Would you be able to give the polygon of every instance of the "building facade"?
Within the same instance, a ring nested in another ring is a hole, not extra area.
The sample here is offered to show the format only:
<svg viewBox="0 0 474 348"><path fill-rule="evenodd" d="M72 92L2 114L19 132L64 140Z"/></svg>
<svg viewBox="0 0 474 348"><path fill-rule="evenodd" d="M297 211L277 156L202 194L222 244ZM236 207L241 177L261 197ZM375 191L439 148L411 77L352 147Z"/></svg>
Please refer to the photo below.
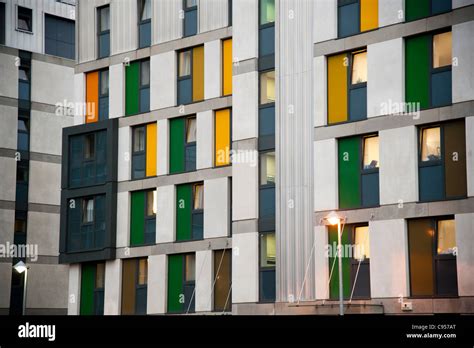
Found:
<svg viewBox="0 0 474 348"><path fill-rule="evenodd" d="M26 314L67 314L68 266L59 264L60 206L61 180L62 128L74 125L74 118L68 104L74 100L73 88L75 59L75 1L42 0L38 1L2 0L0 4L0 116L2 123L0 130L0 278L0 314L22 314L24 287L24 276L11 267L21 260L29 267L26 300Z"/></svg>
<svg viewBox="0 0 474 348"><path fill-rule="evenodd" d="M325 223L328 212L335 211L344 218L342 238L344 249L342 269L346 313L418 314L423 313L472 313L474 298L474 157L473 63L474 5L472 1L282 0L174 0L152 1L96 0L77 3L77 63L74 74L75 103L86 106L74 115L74 127L63 129L60 262L68 266L68 314L177 314L202 313L263 314L336 314L339 284L334 246L338 231Z"/></svg>

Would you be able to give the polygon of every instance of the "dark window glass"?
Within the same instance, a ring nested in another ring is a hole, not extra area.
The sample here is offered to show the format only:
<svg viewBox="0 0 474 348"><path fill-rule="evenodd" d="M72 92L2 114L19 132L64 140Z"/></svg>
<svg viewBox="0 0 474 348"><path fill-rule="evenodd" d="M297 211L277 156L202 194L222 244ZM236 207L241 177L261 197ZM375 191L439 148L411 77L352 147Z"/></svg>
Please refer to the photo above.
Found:
<svg viewBox="0 0 474 348"><path fill-rule="evenodd" d="M107 57L110 53L110 14L109 5L104 7L100 8L99 7L97 17L98 15L98 50L99 58Z"/></svg>
<svg viewBox="0 0 474 348"><path fill-rule="evenodd" d="M133 144L133 152L136 152L145 151L145 127L141 126L141 127L134 127Z"/></svg>
<svg viewBox="0 0 474 348"><path fill-rule="evenodd" d="M32 9L27 8L18 6L17 11L18 9L17 29L25 31L32 32Z"/></svg>
<svg viewBox="0 0 474 348"><path fill-rule="evenodd" d="M151 0L140 0L140 21L145 21L151 19Z"/></svg>
<svg viewBox="0 0 474 348"><path fill-rule="evenodd" d="M82 200L83 205L82 206L82 220L83 224L85 224L94 222L94 199L92 198L87 198Z"/></svg>
<svg viewBox="0 0 474 348"><path fill-rule="evenodd" d="M0 2L0 44L5 44L5 32L6 28L5 13L5 3L1 2Z"/></svg>
<svg viewBox="0 0 474 348"><path fill-rule="evenodd" d="M89 134L85 136L84 156L85 161L86 160L89 160L94 158L95 156L95 134Z"/></svg>
<svg viewBox="0 0 474 348"><path fill-rule="evenodd" d="M109 70L104 70L100 72L100 94L101 96L105 96L109 94Z"/></svg>
<svg viewBox="0 0 474 348"><path fill-rule="evenodd" d="M45 53L70 59L75 59L75 21L46 14L45 15Z"/></svg>

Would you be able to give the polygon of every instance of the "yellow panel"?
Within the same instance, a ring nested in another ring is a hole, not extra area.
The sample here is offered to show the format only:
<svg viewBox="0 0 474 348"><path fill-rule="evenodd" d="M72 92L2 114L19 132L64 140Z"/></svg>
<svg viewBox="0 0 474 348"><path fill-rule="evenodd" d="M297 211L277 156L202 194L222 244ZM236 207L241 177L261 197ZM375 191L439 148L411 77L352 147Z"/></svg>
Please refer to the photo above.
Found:
<svg viewBox="0 0 474 348"><path fill-rule="evenodd" d="M346 53L328 57L328 65L327 69L328 79L328 124L330 124L347 121L347 89L348 79L347 81L348 59L347 55Z"/></svg>
<svg viewBox="0 0 474 348"><path fill-rule="evenodd" d="M146 138L146 176L156 176L157 160L157 123L147 124L146 131L147 131Z"/></svg>
<svg viewBox="0 0 474 348"><path fill-rule="evenodd" d="M230 109L226 109L222 110L215 111L215 166L219 166L228 165L230 162Z"/></svg>
<svg viewBox="0 0 474 348"><path fill-rule="evenodd" d="M232 95L232 39L228 39L223 41L222 53L223 75L223 88L222 95Z"/></svg>
<svg viewBox="0 0 474 348"><path fill-rule="evenodd" d="M378 28L378 0L361 0L361 32L373 29Z"/></svg>
<svg viewBox="0 0 474 348"><path fill-rule="evenodd" d="M99 90L98 91L99 83L99 71L88 73L86 75L86 123L92 123L98 121L98 116L99 102L98 98Z"/></svg>
<svg viewBox="0 0 474 348"><path fill-rule="evenodd" d="M199 101L204 99L204 46L200 46L193 49L193 70L192 74L193 86L193 101Z"/></svg>

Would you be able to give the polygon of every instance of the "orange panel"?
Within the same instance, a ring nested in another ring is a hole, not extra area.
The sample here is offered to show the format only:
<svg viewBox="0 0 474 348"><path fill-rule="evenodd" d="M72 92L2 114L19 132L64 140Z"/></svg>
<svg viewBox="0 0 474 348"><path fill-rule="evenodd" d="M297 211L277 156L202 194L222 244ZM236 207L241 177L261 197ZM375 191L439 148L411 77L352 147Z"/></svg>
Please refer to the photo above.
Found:
<svg viewBox="0 0 474 348"><path fill-rule="evenodd" d="M87 73L86 76L86 123L92 123L98 121L98 116L99 102L98 97L99 93L98 89L99 85L99 72L97 71L95 72Z"/></svg>

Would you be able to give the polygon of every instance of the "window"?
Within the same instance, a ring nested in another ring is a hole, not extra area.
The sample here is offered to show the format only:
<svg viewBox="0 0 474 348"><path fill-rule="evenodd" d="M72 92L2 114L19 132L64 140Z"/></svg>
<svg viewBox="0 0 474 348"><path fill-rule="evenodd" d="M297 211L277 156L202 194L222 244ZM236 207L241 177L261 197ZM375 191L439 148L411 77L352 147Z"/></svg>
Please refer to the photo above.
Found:
<svg viewBox="0 0 474 348"><path fill-rule="evenodd" d="M358 51L329 56L327 60L327 83L328 97L327 101L328 105L328 124L332 124L350 121L364 120L367 116L367 52L365 49Z"/></svg>
<svg viewBox="0 0 474 348"><path fill-rule="evenodd" d="M81 265L81 280L80 303L80 315L103 315L104 311L104 299L105 277L105 263L86 263Z"/></svg>
<svg viewBox="0 0 474 348"><path fill-rule="evenodd" d="M264 25L270 23L274 23L275 21L275 1L273 0L261 0L260 3L260 25Z"/></svg>
<svg viewBox="0 0 474 348"><path fill-rule="evenodd" d="M183 25L184 25L183 33L184 37L192 36L197 34L198 12L198 4L197 0L184 0L184 21Z"/></svg>
<svg viewBox="0 0 474 348"><path fill-rule="evenodd" d="M405 96L406 102L421 109L444 106L452 104L452 36L450 31L445 31L432 34L419 35L405 39Z"/></svg>
<svg viewBox="0 0 474 348"><path fill-rule="evenodd" d="M367 135L338 139L338 155L339 209L353 209L357 208L379 206L379 137L376 135Z"/></svg>
<svg viewBox="0 0 474 348"><path fill-rule="evenodd" d="M29 161L24 159L17 162L16 169L16 187L15 200L17 210L27 210L28 206L28 193L29 171Z"/></svg>
<svg viewBox="0 0 474 348"><path fill-rule="evenodd" d="M1 2L0 3L0 44L5 45L5 33L6 29L5 12L5 3Z"/></svg>
<svg viewBox="0 0 474 348"><path fill-rule="evenodd" d="M215 112L215 118L214 122L215 126L215 158L214 162L216 167L221 166L230 165L231 135L231 109L223 109Z"/></svg>
<svg viewBox="0 0 474 348"><path fill-rule="evenodd" d="M151 190L147 191L139 191L131 193L131 205L130 240L130 246L137 246L155 244L156 226L156 212L157 208L156 195L156 190Z"/></svg>
<svg viewBox="0 0 474 348"><path fill-rule="evenodd" d="M48 54L65 58L75 60L75 21L46 14L45 15L45 53Z"/></svg>
<svg viewBox="0 0 474 348"><path fill-rule="evenodd" d="M177 84L178 94L178 104L191 104L189 103L200 101L204 99L204 46L198 46L193 48L178 52L178 80Z"/></svg>
<svg viewBox="0 0 474 348"><path fill-rule="evenodd" d="M191 117L177 118L170 120L170 173L172 174L197 170L196 169L196 148L197 124L197 120L195 116L191 116Z"/></svg>
<svg viewBox="0 0 474 348"><path fill-rule="evenodd" d="M275 302L275 286L276 252L276 241L274 232L269 232L265 233L260 233L260 281L260 302Z"/></svg>
<svg viewBox="0 0 474 348"><path fill-rule="evenodd" d="M19 118L18 121L18 147L17 145L18 150L23 151L29 151L29 119L27 118Z"/></svg>
<svg viewBox="0 0 474 348"><path fill-rule="evenodd" d="M259 150L269 150L275 148L275 72L274 70L260 73L260 95L259 118Z"/></svg>
<svg viewBox="0 0 474 348"><path fill-rule="evenodd" d="M93 198L89 198L87 199L83 199L83 205L82 220L83 224L92 223L94 220L94 200Z"/></svg>
<svg viewBox="0 0 474 348"><path fill-rule="evenodd" d="M168 255L168 284L167 309L168 313L185 313L194 312L195 308L195 279L196 275L195 264L195 254L184 254Z"/></svg>
<svg viewBox="0 0 474 348"><path fill-rule="evenodd" d="M98 59L110 56L110 6L105 6L97 9L98 27Z"/></svg>
<svg viewBox="0 0 474 348"><path fill-rule="evenodd" d="M14 244L18 245L22 245L26 244L26 240L27 224L26 212L16 211L15 214L14 236Z"/></svg>
<svg viewBox="0 0 474 348"><path fill-rule="evenodd" d="M139 19L138 23L139 29L139 48L149 47L151 43L151 0L139 0L138 4L139 14Z"/></svg>
<svg viewBox="0 0 474 348"><path fill-rule="evenodd" d="M89 160L94 159L95 155L95 134L87 134L86 136L85 134L84 158L85 160Z"/></svg>
<svg viewBox="0 0 474 348"><path fill-rule="evenodd" d="M260 177L261 175L260 181L260 185L275 185L276 168L275 167L275 152L269 152L267 153L263 153L260 158Z"/></svg>
<svg viewBox="0 0 474 348"><path fill-rule="evenodd" d="M231 311L231 275L232 251L228 248L223 250L218 250L214 251L213 270L214 268L214 280L213 295L214 303L213 310L222 312Z"/></svg>
<svg viewBox="0 0 474 348"><path fill-rule="evenodd" d="M338 37L340 38L352 35L358 34L358 33L378 28L378 0L338 0Z"/></svg>
<svg viewBox="0 0 474 348"><path fill-rule="evenodd" d="M109 70L103 70L99 72L99 120L104 120L108 119L109 115Z"/></svg>
<svg viewBox="0 0 474 348"><path fill-rule="evenodd" d="M345 225L343 229L341 237L342 253L343 295L345 299L353 298L354 299L366 299L370 298L370 233L368 225ZM339 299L339 269L337 253L337 226L329 226L328 232L329 258L329 273L331 277L329 281L329 291L330 299Z"/></svg>
<svg viewBox="0 0 474 348"><path fill-rule="evenodd" d="M156 176L157 138L157 123L152 123L146 125L134 127L133 129L132 142L132 179L140 179L145 177Z"/></svg>
<svg viewBox="0 0 474 348"><path fill-rule="evenodd" d="M146 258L140 258L138 259L127 259L123 260L122 275L122 302L121 311L122 315L143 315L147 313L147 292L148 270L148 262Z"/></svg>
<svg viewBox="0 0 474 348"><path fill-rule="evenodd" d="M275 64L275 0L263 0L259 1L260 5L259 34L259 70L274 68Z"/></svg>
<svg viewBox="0 0 474 348"><path fill-rule="evenodd" d="M275 72L273 71L268 71L270 72L265 72L260 74L260 104L264 104L273 103L275 102Z"/></svg>
<svg viewBox="0 0 474 348"><path fill-rule="evenodd" d="M150 59L131 62L126 68L126 92L125 111L127 116L151 111L150 110Z"/></svg>
<svg viewBox="0 0 474 348"><path fill-rule="evenodd" d="M17 15L18 13L17 22L17 30L28 32L33 32L32 17L32 9L24 7L18 6L17 7Z"/></svg>
<svg viewBox="0 0 474 348"><path fill-rule="evenodd" d="M259 231L267 231L275 229L275 193L276 173L275 152L260 152L260 175L259 198Z"/></svg>
<svg viewBox="0 0 474 348"><path fill-rule="evenodd" d="M193 184L185 184L177 186L176 219L176 241L195 240L203 239L204 201L204 187L203 183L197 183Z"/></svg>
<svg viewBox="0 0 474 348"><path fill-rule="evenodd" d="M223 96L232 94L232 69L233 65L232 56L232 39L227 39L222 41L222 94Z"/></svg>
<svg viewBox="0 0 474 348"><path fill-rule="evenodd" d="M456 235L454 219L449 217L444 218L429 218L408 220L408 240L409 256L410 288L411 296L417 297L458 296L457 280L456 252Z"/></svg>
<svg viewBox="0 0 474 348"><path fill-rule="evenodd" d="M405 0L405 21L411 21L434 15L450 11L452 8L452 0L427 0L423 1L415 0Z"/></svg>
<svg viewBox="0 0 474 348"><path fill-rule="evenodd" d="M418 176L419 188L419 201L436 201L446 199L454 199L463 198L467 195L466 144L465 126L464 119L452 121L437 125L420 127L419 132L419 172Z"/></svg>
<svg viewBox="0 0 474 348"><path fill-rule="evenodd" d="M30 101L30 70L28 67L20 66L18 71L19 73L19 99L22 100L26 101Z"/></svg>

